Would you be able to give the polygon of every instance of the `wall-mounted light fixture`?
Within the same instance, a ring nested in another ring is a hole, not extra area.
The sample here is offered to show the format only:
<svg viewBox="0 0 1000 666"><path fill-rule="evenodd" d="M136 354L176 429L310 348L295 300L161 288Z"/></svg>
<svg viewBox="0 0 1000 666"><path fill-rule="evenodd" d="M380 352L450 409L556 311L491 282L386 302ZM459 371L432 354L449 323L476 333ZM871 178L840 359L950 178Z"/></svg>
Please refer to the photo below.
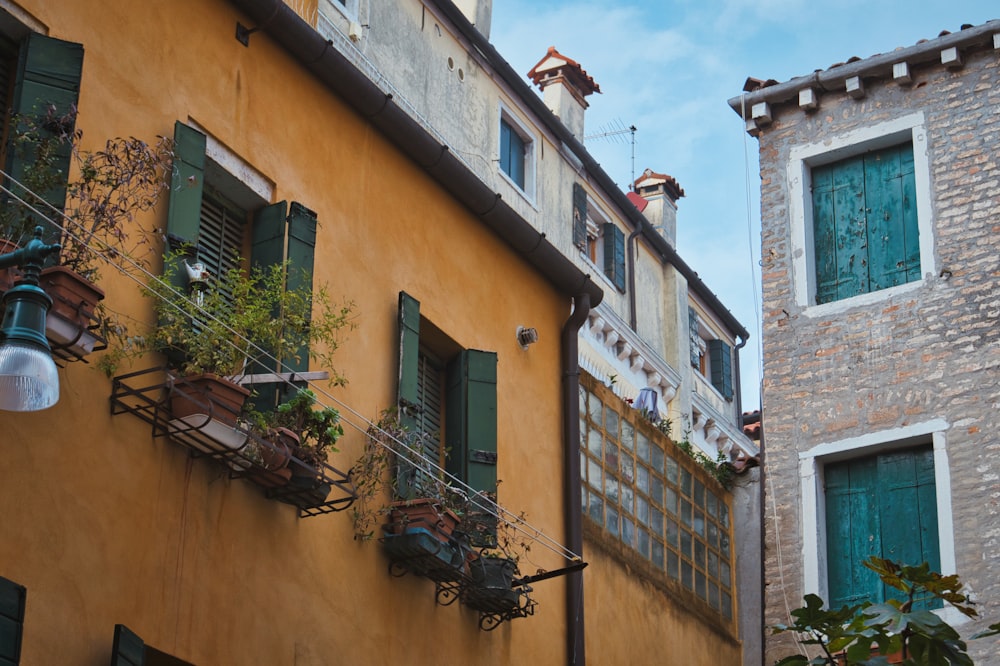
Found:
<svg viewBox="0 0 1000 666"><path fill-rule="evenodd" d="M523 350L527 350L528 346L538 341L538 334L536 329L519 326L516 333L518 343Z"/></svg>
<svg viewBox="0 0 1000 666"><path fill-rule="evenodd" d="M0 332L0 410L15 411L37 411L53 406L59 399L59 385L57 371L46 336L46 315L52 303L51 299L39 285L39 276L44 258L60 249L60 245L48 245L41 242L42 228L36 227L33 239L23 248L0 256L0 269L20 266L24 275L19 283L4 294L2 303L4 311Z"/></svg>

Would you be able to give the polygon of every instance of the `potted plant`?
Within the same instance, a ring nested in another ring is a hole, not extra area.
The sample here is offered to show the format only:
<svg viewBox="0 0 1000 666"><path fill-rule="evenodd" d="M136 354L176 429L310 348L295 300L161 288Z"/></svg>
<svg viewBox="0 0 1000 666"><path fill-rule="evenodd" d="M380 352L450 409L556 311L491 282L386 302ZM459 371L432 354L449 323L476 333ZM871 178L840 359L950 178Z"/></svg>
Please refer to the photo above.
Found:
<svg viewBox="0 0 1000 666"><path fill-rule="evenodd" d="M303 388L297 391L294 396L282 404L265 420L270 437L279 442L283 440L290 449L291 457L288 464L290 496L294 503L306 506L317 506L325 501L331 490L331 485L322 470L328 453L337 451L336 442L344 433L339 413L335 408L320 405L313 390Z"/></svg>
<svg viewBox="0 0 1000 666"><path fill-rule="evenodd" d="M204 275L204 269L180 253L169 253L165 259L163 276L151 278L142 292L152 300L157 323L146 334L115 337L101 362L102 369L111 376L124 360L159 351L166 360L168 375L168 401L171 431L182 433L196 431L232 450L239 450L247 442L247 428L237 426L250 391L238 382L255 361L270 356L287 359L296 357L301 346L308 345L312 357L328 364L340 341L340 331L353 325L351 318L352 305L334 306L325 287L286 289L287 262L247 271L235 267L216 277ZM176 287L189 273L196 277L194 293ZM328 365L335 385L341 385L347 381ZM284 407L291 413L300 402Z"/></svg>
<svg viewBox="0 0 1000 666"><path fill-rule="evenodd" d="M471 501L478 509L470 512L463 522L462 529L470 534L473 541L484 545L470 557L469 566L470 583L463 589L462 600L465 605L485 615L507 617L532 603L527 596L531 589L517 581L519 560L530 550L530 542L519 529L517 524L524 521L523 513L513 522L498 517L499 509L490 493L482 493Z"/></svg>
<svg viewBox="0 0 1000 666"><path fill-rule="evenodd" d="M105 323L99 304L105 293L96 284L99 268L105 263L121 266L146 263L140 251L148 236L134 232L135 214L153 209L166 184L173 157L171 140L161 137L152 145L134 137L109 139L102 150L86 151L79 148L82 132L75 129L76 109L59 118L51 105L43 116L18 115L12 149L25 166L19 178L25 189L12 188L23 204L4 207L0 219L0 235L11 249L38 222L56 230L61 249L56 263L43 269L39 284L54 301L47 318L47 335L55 348L67 348L79 358L93 351L97 339L91 332L92 322ZM67 182L65 170L57 164L68 154L74 179ZM0 276L0 290L10 286L11 276ZM65 215L48 202L62 202L65 194Z"/></svg>

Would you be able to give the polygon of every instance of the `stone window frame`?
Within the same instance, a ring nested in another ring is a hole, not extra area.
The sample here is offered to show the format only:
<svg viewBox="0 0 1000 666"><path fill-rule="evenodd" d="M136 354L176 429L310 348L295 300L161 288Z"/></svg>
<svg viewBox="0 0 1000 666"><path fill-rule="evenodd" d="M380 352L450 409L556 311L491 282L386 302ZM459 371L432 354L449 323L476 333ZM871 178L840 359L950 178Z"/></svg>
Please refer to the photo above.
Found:
<svg viewBox="0 0 1000 666"><path fill-rule="evenodd" d="M938 539L941 573L947 575L956 574L956 563L950 465L948 460L947 437L948 423L941 418L902 427L869 433L859 436L819 444L799 454L800 506L802 529L803 594L815 594L826 600L829 596L826 564L827 550L826 535L824 470L826 463L871 456L891 450L906 449L929 440L933 449L938 519ZM957 626L967 620L959 611L946 604L944 608L933 611L949 623Z"/></svg>
<svg viewBox="0 0 1000 666"><path fill-rule="evenodd" d="M796 304L804 308L806 316L828 316L856 306L881 302L899 293L918 289L930 275L936 274L934 250L933 216L928 137L923 112L915 112L884 122L840 133L833 137L791 149L786 167L789 209L793 297ZM815 249L811 186L811 171L813 167L832 163L870 151L900 144L910 142L913 150L917 213L920 249L921 279L904 284L818 305L816 301Z"/></svg>

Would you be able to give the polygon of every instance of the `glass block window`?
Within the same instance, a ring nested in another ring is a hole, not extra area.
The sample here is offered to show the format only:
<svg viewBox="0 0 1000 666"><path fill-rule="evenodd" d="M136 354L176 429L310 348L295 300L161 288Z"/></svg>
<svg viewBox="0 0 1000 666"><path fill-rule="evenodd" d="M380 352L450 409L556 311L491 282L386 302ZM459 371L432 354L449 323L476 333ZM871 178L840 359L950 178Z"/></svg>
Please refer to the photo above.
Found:
<svg viewBox="0 0 1000 666"><path fill-rule="evenodd" d="M642 419L638 413L591 377L582 374L580 394L582 497L584 514L608 533L630 547L668 577L680 583L728 620L733 619L732 528L730 517L730 495L662 434Z"/></svg>

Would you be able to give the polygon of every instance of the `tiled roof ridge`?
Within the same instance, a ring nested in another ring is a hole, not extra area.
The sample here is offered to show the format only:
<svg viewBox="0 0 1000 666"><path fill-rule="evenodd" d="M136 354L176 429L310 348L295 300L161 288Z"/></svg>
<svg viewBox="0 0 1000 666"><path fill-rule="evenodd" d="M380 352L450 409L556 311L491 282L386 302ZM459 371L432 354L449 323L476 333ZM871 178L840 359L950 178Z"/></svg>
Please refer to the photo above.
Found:
<svg viewBox="0 0 1000 666"><path fill-rule="evenodd" d="M728 103L740 115L745 108L748 117L752 105L762 102L777 104L797 100L800 90L811 88L819 92L843 92L847 81L854 78L875 79L894 79L894 65L905 63L911 66L933 62L942 64L942 52L953 48L959 51L967 51L984 47L991 49L1000 48L1000 19L994 19L978 26L963 25L959 32L942 31L937 38L920 40L916 44L866 58L853 57L843 63L836 63L825 70L817 70L810 74L793 78L784 82L748 78L744 88L746 94L731 98Z"/></svg>

